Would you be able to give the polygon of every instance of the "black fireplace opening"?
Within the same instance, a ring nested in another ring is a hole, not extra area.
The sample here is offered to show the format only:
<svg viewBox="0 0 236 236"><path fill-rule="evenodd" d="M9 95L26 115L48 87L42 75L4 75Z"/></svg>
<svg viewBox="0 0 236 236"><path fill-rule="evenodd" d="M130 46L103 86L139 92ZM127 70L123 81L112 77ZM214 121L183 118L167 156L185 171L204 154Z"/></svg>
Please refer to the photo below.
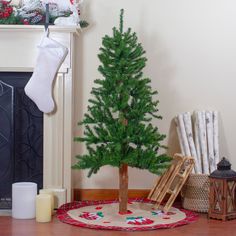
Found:
<svg viewBox="0 0 236 236"><path fill-rule="evenodd" d="M24 88L33 73L19 72L0 72L0 209L11 209L12 204L12 183L19 182L33 182L37 183L39 189L43 187L43 113L39 110L35 104L24 92Z"/></svg>

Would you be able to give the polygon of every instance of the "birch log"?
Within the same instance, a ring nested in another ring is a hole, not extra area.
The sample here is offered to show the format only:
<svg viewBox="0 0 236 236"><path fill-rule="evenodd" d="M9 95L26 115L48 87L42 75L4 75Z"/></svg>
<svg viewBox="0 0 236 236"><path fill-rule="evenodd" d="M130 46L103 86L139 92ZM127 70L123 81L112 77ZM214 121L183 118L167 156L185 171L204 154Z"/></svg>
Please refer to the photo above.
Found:
<svg viewBox="0 0 236 236"><path fill-rule="evenodd" d="M207 151L207 147L206 132L205 112L206 111L199 111L198 113L197 111L197 116L199 124L199 136L201 149L201 155L202 163L203 173L205 174L209 174L209 167Z"/></svg>
<svg viewBox="0 0 236 236"><path fill-rule="evenodd" d="M199 121L197 117L197 112L195 111L193 115L194 132L194 139L195 145L197 156L198 161L201 171L202 174L203 172L202 165L201 154L200 143L199 128Z"/></svg>
<svg viewBox="0 0 236 236"><path fill-rule="evenodd" d="M219 136L218 119L218 113L217 111L213 111L213 147L214 153L215 167L215 169L217 164L218 164L220 160L219 155Z"/></svg>
<svg viewBox="0 0 236 236"><path fill-rule="evenodd" d="M206 111L206 128L207 138L208 154L208 158L210 173L214 171L215 169L214 151L213 142L213 115L212 111Z"/></svg>
<svg viewBox="0 0 236 236"><path fill-rule="evenodd" d="M181 152L184 156L185 154L186 156L183 144L183 140L180 130L179 122L177 117L175 117L175 121L177 133L180 147L181 151Z"/></svg>
<svg viewBox="0 0 236 236"><path fill-rule="evenodd" d="M183 141L183 147L185 151L185 155L187 156L191 156L190 150L187 138L187 136L186 132L183 118L183 114L180 114L177 116L178 118L180 129L181 134Z"/></svg>
<svg viewBox="0 0 236 236"><path fill-rule="evenodd" d="M189 112L183 114L184 123L187 136L187 138L191 154L192 158L193 156L195 160L195 165L194 167L195 173L200 174L201 172L201 166L199 164L196 151L195 145L193 139L192 125L191 116Z"/></svg>

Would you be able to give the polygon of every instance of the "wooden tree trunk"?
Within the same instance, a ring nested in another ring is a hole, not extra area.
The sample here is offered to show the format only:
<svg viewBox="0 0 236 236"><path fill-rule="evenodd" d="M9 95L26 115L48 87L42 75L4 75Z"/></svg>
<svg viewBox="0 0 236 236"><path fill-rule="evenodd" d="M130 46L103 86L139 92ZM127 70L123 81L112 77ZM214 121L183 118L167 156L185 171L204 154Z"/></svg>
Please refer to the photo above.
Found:
<svg viewBox="0 0 236 236"><path fill-rule="evenodd" d="M119 169L119 213L123 214L127 213L128 195L128 165L126 164L122 164Z"/></svg>

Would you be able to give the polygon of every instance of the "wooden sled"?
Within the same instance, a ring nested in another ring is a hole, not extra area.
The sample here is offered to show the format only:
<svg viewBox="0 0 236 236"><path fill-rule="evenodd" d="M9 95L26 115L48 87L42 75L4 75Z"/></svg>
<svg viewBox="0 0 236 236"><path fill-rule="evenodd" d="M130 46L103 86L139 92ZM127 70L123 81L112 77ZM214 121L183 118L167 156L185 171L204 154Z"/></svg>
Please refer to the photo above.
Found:
<svg viewBox="0 0 236 236"><path fill-rule="evenodd" d="M155 185L149 194L148 199L156 202L155 207L160 209L160 205L165 197L166 203L163 204L163 211L166 212L170 209L179 193L180 192L190 173L191 173L194 166L194 159L191 157L187 157L180 154L175 154L173 158L172 163L168 170L158 179Z"/></svg>

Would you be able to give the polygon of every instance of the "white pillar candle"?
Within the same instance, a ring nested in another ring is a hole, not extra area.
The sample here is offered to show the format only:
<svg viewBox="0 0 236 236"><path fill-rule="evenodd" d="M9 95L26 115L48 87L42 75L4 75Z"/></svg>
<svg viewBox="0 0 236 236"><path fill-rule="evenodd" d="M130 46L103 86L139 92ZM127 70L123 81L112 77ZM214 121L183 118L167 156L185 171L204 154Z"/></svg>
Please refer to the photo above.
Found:
<svg viewBox="0 0 236 236"><path fill-rule="evenodd" d="M66 193L66 189L53 189L55 204L55 208L59 208L59 207L67 202Z"/></svg>
<svg viewBox="0 0 236 236"><path fill-rule="evenodd" d="M36 196L36 221L41 223L50 222L51 220L51 195L49 194L40 194Z"/></svg>
<svg viewBox="0 0 236 236"><path fill-rule="evenodd" d="M18 219L31 219L35 218L35 198L37 194L37 185L36 183L28 182L20 182L12 184L12 217Z"/></svg>
<svg viewBox="0 0 236 236"><path fill-rule="evenodd" d="M52 190L50 189L41 189L39 192L39 194L49 194L51 197L51 210L53 214L53 212L55 207L54 206L54 201L55 203L54 199L54 195Z"/></svg>

